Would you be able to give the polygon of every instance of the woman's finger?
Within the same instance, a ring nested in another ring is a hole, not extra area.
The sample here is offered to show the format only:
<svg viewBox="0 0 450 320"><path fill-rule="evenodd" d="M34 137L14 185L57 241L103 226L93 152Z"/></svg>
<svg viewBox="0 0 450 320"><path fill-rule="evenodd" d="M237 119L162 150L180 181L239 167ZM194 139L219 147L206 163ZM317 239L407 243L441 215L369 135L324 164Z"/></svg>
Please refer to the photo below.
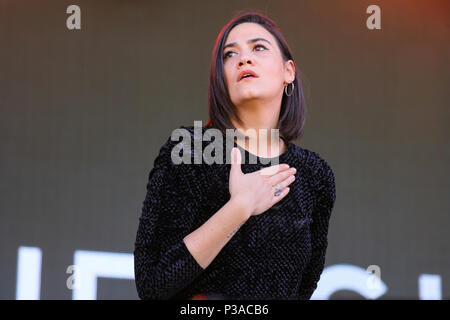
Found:
<svg viewBox="0 0 450 320"><path fill-rule="evenodd" d="M287 187L295 180L295 176L289 176L289 177L278 183L272 186L278 185L277 186L279 187L277 188L283 189Z"/></svg>
<svg viewBox="0 0 450 320"><path fill-rule="evenodd" d="M291 167L287 164L278 164L276 165L275 165L261 169L259 172L261 175L270 177L278 173L286 170L290 168Z"/></svg>
<svg viewBox="0 0 450 320"><path fill-rule="evenodd" d="M272 199L272 203L271 206L272 206L278 202L282 199L289 193L290 189L291 188L287 187L283 189L282 190L281 194L277 196L273 195ZM275 193L275 188L274 191Z"/></svg>
<svg viewBox="0 0 450 320"><path fill-rule="evenodd" d="M295 172L296 174L296 170L295 168L291 168L287 170L284 170L274 175L269 178L269 182L273 185L275 185L280 183L291 176L294 177Z"/></svg>

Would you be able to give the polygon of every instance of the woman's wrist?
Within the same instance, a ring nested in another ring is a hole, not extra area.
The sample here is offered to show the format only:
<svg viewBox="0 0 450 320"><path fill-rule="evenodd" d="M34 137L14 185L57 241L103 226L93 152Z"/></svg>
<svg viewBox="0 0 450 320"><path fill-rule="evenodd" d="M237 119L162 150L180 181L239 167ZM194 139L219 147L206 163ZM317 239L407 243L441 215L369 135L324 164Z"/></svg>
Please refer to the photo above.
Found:
<svg viewBox="0 0 450 320"><path fill-rule="evenodd" d="M239 219L244 223L250 218L251 214L251 210L247 202L243 200L235 198L231 198L229 201L230 205L234 208L233 212L237 214Z"/></svg>

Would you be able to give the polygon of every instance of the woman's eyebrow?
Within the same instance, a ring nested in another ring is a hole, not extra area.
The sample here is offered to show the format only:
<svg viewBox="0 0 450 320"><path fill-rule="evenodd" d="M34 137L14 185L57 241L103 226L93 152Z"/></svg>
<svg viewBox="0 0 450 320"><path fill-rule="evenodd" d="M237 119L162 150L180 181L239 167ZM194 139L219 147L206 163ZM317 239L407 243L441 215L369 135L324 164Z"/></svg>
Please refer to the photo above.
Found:
<svg viewBox="0 0 450 320"><path fill-rule="evenodd" d="M263 38L256 38L252 39L249 39L247 42L248 44L253 43L259 41L264 41L270 44L271 46L271 43L267 40ZM231 42L233 43L229 43L224 46L224 49L227 49L225 48L236 46L237 43L235 42Z"/></svg>

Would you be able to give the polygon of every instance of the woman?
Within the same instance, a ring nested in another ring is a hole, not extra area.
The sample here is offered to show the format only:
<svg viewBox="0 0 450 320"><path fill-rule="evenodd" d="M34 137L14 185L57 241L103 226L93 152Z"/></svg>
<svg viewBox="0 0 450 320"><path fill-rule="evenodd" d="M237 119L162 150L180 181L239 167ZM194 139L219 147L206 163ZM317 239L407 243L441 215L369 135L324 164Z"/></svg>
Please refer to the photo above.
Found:
<svg viewBox="0 0 450 320"><path fill-rule="evenodd" d="M213 127L224 134L227 128L245 132L249 129L280 129L281 141L264 141L269 151L274 144L278 149L270 155L251 148L240 140L234 142L231 164L174 164L171 155L175 142L169 138L161 148L150 174L135 244L135 279L140 299L191 299L196 297L236 299L310 299L324 266L329 219L335 202L335 188L334 175L329 165L317 153L299 147L289 141L302 136L305 119L305 104L301 86L290 51L279 29L273 21L257 12L247 12L234 17L221 31L214 47L210 75L209 98L209 122L201 130L202 134ZM268 166L259 162L275 159L281 164L270 174L261 174ZM195 139L194 128L182 126ZM261 161L254 164L246 163L252 156ZM202 141L203 151L208 143Z"/></svg>

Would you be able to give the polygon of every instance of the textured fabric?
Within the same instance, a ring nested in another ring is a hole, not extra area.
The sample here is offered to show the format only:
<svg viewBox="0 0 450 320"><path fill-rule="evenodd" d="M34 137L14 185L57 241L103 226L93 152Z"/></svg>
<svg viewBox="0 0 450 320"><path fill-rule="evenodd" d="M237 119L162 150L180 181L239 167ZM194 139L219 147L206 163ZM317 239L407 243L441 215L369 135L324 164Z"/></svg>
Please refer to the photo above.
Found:
<svg viewBox="0 0 450 320"><path fill-rule="evenodd" d="M239 147L243 156L241 168L244 173L250 173L272 165L249 153L232 141L223 138L222 164L194 163L196 156L195 143L200 143L200 154L210 142L194 134L194 126L180 126L189 131L192 138L190 159L191 163L174 164L171 159L172 148L180 143L169 138L161 148L148 177L147 193L144 201L135 243L135 282L140 299L189 299L198 295L230 299L309 299L314 291L324 267L329 220L336 199L334 174L327 162L316 153L286 141L287 149L278 159L279 163L286 163L297 169L296 179L291 185L288 195L264 213L249 218L232 237L207 268L203 269L196 261L183 242L184 237L202 225L230 199L229 188L229 172L232 165L224 161L234 145ZM208 127L198 128L203 136ZM255 159L258 163L249 163Z"/></svg>

